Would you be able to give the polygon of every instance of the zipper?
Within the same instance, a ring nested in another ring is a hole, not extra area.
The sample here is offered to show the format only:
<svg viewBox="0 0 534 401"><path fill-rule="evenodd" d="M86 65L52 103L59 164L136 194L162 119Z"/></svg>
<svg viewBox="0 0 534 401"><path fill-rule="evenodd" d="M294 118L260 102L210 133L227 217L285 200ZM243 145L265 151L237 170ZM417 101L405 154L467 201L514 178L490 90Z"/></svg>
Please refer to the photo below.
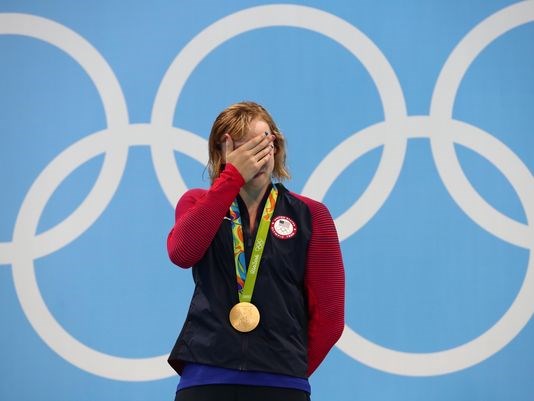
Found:
<svg viewBox="0 0 534 401"><path fill-rule="evenodd" d="M241 334L242 336L241 349L242 353L241 362L239 368L242 371L247 370L247 359L246 354L248 347L248 336L245 334Z"/></svg>
<svg viewBox="0 0 534 401"><path fill-rule="evenodd" d="M250 261L250 257L252 250L254 238L253 237L253 233L250 232L250 223L249 218L248 211L245 206L245 211L242 215L243 233L245 241L245 258L248 267ZM247 359L248 341L248 337L245 333L241 333L241 359L239 369L241 371L247 370Z"/></svg>

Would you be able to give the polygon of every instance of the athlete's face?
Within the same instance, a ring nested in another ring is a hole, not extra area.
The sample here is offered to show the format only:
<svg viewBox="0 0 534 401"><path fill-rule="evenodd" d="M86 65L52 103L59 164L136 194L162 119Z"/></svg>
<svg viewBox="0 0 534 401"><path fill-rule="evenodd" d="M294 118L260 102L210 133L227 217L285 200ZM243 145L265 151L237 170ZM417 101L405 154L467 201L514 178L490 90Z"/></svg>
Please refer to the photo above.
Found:
<svg viewBox="0 0 534 401"><path fill-rule="evenodd" d="M252 139L266 132L270 135L272 134L269 126L266 122L260 119L253 119L250 123L246 134L244 137L234 143L234 148L237 148ZM269 157L268 161L260 170L248 184L249 184L255 187L263 187L270 184L272 174L274 167L274 147Z"/></svg>

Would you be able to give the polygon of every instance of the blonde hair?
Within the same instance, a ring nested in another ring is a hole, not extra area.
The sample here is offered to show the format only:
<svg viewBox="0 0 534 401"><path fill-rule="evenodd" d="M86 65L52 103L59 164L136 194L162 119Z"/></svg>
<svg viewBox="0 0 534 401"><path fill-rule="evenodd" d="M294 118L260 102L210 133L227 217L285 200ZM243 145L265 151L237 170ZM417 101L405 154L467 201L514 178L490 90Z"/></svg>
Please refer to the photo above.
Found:
<svg viewBox="0 0 534 401"><path fill-rule="evenodd" d="M225 134L229 134L235 142L243 138L247 133L248 128L252 120L259 119L267 123L273 135L275 135L274 145L275 147L273 177L279 180L289 179L290 175L286 166L286 151L284 135L280 132L273 119L265 108L254 102L247 101L234 104L222 111L215 120L212 127L208 143L209 151L208 171L212 182L219 176L224 167L224 160L222 152L222 148L223 138Z"/></svg>

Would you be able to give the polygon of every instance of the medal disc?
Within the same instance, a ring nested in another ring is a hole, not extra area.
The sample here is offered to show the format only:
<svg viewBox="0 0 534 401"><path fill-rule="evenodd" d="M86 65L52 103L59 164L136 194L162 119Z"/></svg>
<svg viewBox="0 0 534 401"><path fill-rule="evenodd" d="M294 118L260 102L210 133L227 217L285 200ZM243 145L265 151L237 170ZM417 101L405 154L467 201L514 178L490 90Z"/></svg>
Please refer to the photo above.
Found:
<svg viewBox="0 0 534 401"><path fill-rule="evenodd" d="M259 323L260 319L260 314L256 306L251 303L247 302L240 302L232 307L229 314L229 319L232 326L237 330L241 332L249 332L256 328Z"/></svg>

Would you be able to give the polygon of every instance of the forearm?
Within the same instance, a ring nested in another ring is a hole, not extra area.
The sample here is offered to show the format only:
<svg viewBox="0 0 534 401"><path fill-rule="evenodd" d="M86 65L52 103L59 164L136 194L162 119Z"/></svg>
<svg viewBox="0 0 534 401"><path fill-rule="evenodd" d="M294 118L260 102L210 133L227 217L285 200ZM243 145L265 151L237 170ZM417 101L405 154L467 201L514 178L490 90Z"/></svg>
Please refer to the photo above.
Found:
<svg viewBox="0 0 534 401"><path fill-rule="evenodd" d="M199 261L203 256L214 238L232 202L238 194L240 189L244 182L240 174L232 165L228 164L226 168L216 180L208 191L195 190L187 192L178 202L175 213L175 223L167 238L167 248L169 256L172 262L181 267L187 268Z"/></svg>

